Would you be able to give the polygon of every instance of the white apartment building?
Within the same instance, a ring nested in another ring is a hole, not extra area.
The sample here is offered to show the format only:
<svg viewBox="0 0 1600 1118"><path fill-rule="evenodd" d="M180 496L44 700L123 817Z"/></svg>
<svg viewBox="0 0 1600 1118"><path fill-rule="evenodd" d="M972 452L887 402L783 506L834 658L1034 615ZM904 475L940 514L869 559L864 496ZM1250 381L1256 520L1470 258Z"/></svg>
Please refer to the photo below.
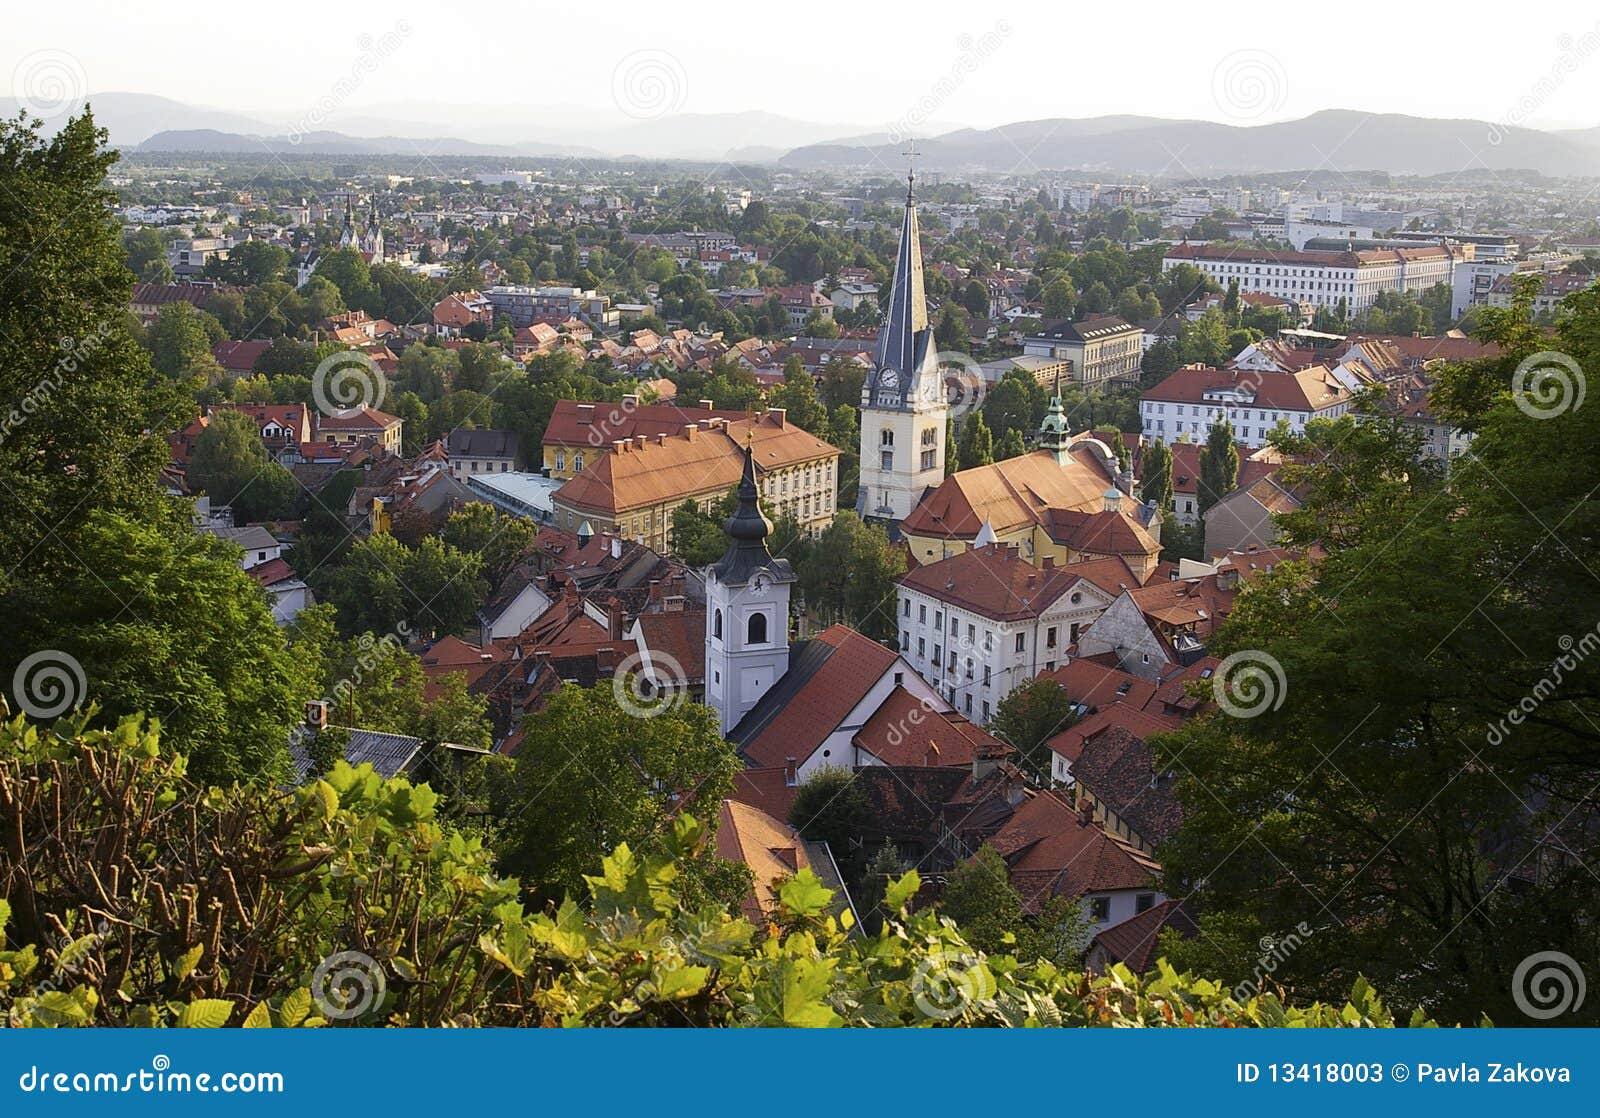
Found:
<svg viewBox="0 0 1600 1118"><path fill-rule="evenodd" d="M1189 366L1176 371L1158 385L1141 394L1140 412L1144 439L1168 443L1180 441L1205 442L1212 426L1225 420L1232 425L1235 442L1256 449L1264 445L1276 424L1285 420L1299 433L1312 418L1334 418L1348 411L1353 395L1324 365L1289 373Z"/></svg>
<svg viewBox="0 0 1600 1118"><path fill-rule="evenodd" d="M1025 682L1064 663L1079 635L1127 588L1139 585L1133 573L1120 559L1098 560L1061 566L1034 567L1012 546L989 544L911 570L901 578L897 606L900 652L921 678L958 711L980 724L989 722L1002 698Z"/></svg>
<svg viewBox="0 0 1600 1118"><path fill-rule="evenodd" d="M1182 244L1169 251L1163 259L1163 271L1183 263L1195 266L1225 289L1236 280L1241 292L1259 292L1294 300L1315 307L1336 307L1343 301L1351 315L1369 309L1382 291L1408 291L1419 294L1438 283L1451 284L1456 262L1473 259L1473 245L1391 248L1336 252L1283 252L1240 246Z"/></svg>

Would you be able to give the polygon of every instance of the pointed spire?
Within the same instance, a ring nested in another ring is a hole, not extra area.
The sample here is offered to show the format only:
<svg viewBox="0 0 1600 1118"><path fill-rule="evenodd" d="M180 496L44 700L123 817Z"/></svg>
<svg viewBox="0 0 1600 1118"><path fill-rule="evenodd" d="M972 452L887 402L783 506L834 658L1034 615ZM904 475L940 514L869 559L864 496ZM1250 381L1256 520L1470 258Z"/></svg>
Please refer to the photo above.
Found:
<svg viewBox="0 0 1600 1118"><path fill-rule="evenodd" d="M914 174L908 174L908 191L902 229L895 263L893 283L886 320L881 332L875 357L878 369L893 367L905 378L914 376L917 364L917 334L928 328L928 321L918 220L913 192Z"/></svg>
<svg viewBox="0 0 1600 1118"><path fill-rule="evenodd" d="M753 455L753 446L747 441L743 455L744 459L741 479L737 494L739 503L734 515L725 522L725 532L736 541L761 543L772 530L772 524L760 510Z"/></svg>
<svg viewBox="0 0 1600 1118"><path fill-rule="evenodd" d="M766 571L769 577L782 582L793 582L792 570L787 560L773 558L765 542L773 527L760 508L753 447L747 445L744 449L744 459L740 483L737 492L738 505L733 515L724 523L724 529L731 541L729 548L712 569L718 581L725 585L740 585L748 581L759 571Z"/></svg>

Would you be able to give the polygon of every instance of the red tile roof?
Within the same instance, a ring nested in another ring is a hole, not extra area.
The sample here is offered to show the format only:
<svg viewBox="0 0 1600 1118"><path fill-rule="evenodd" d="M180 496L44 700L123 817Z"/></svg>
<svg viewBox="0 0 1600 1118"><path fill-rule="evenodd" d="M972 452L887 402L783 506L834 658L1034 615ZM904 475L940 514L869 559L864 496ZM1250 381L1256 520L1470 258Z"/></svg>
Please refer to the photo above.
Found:
<svg viewBox="0 0 1600 1118"><path fill-rule="evenodd" d="M1139 580L1123 559L1111 557L1040 570L1022 558L1014 547L991 545L968 550L927 565L910 569L900 580L901 585L999 621L1035 617L1081 583L1088 583L1114 598L1124 590L1139 586Z"/></svg>
<svg viewBox="0 0 1600 1118"><path fill-rule="evenodd" d="M950 475L902 521L904 533L939 538L975 538L986 521L1001 535L1025 526L1046 524L1049 509L1101 510L1105 491L1115 480L1086 446L1071 453L1064 464L1057 464L1051 452L1042 450ZM1133 501L1125 501L1123 515L1134 516Z"/></svg>
<svg viewBox="0 0 1600 1118"><path fill-rule="evenodd" d="M1103 706L1047 741L1046 746L1074 765L1082 755L1086 742L1114 728L1125 729L1140 739L1156 734L1172 732L1180 726L1180 718L1163 712L1141 709L1135 705L1115 701Z"/></svg>
<svg viewBox="0 0 1600 1118"><path fill-rule="evenodd" d="M1168 899L1120 923L1098 932L1091 942L1091 951L1098 946L1109 962L1120 962L1136 974L1147 972L1155 961L1161 929L1172 927L1187 938L1198 932L1198 925L1181 900Z"/></svg>
<svg viewBox="0 0 1600 1118"><path fill-rule="evenodd" d="M758 766L781 768L790 756L802 765L898 660L898 654L843 625L834 625L812 639L833 651L753 738L743 745L741 752Z"/></svg>
<svg viewBox="0 0 1600 1118"><path fill-rule="evenodd" d="M1052 895L1076 897L1087 893L1152 887L1160 868L1157 862L1104 831L1096 822L1086 822L1060 792L1040 791L1026 799L989 841L1010 866L1012 882L1022 896L1025 911L1034 912Z"/></svg>
<svg viewBox="0 0 1600 1118"><path fill-rule="evenodd" d="M1141 401L1170 402L1195 405L1233 406L1232 401L1206 400L1206 393L1228 391L1241 393L1240 406L1295 411L1317 411L1350 402L1351 394L1324 366L1319 365L1291 373L1283 373L1191 366L1178 369L1158 384L1140 394Z"/></svg>
<svg viewBox="0 0 1600 1118"><path fill-rule="evenodd" d="M942 712L898 685L852 740L855 745L887 765L910 766L958 767L970 765L977 750L983 747L999 748L1002 744L989 733L954 711Z"/></svg>

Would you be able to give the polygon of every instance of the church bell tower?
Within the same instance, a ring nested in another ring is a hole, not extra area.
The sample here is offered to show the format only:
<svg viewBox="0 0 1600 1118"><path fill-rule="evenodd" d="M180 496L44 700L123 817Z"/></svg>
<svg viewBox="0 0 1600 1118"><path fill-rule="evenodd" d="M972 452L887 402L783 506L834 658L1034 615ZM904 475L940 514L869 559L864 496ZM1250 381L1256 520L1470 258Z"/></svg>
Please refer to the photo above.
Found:
<svg viewBox="0 0 1600 1118"><path fill-rule="evenodd" d="M721 733L725 736L787 670L789 657L788 632L791 587L797 579L788 560L771 556L765 542L773 527L761 512L752 449L746 445L736 513L723 525L731 542L726 554L706 571L706 602L705 702L718 712Z"/></svg>
<svg viewBox="0 0 1600 1118"><path fill-rule="evenodd" d="M858 514L894 526L911 513L926 491L944 480L945 446L949 404L926 306L918 221L911 173L886 320L879 336L873 370L863 385L860 436Z"/></svg>

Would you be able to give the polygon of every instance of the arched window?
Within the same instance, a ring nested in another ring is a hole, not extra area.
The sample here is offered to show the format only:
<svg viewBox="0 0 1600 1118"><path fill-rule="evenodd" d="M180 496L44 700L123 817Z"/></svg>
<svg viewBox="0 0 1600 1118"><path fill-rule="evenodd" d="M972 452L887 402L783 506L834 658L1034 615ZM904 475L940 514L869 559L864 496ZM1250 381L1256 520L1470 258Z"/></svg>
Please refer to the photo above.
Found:
<svg viewBox="0 0 1600 1118"><path fill-rule="evenodd" d="M582 452L577 452L574 458L574 472L582 472L584 468L584 456Z"/></svg>
<svg viewBox="0 0 1600 1118"><path fill-rule="evenodd" d="M888 428L884 428L881 432L881 445L885 447L892 447L894 444L894 433L892 429Z"/></svg>
<svg viewBox="0 0 1600 1118"><path fill-rule="evenodd" d="M720 640L723 635L723 617L721 609L714 610L713 621L713 637Z"/></svg>
<svg viewBox="0 0 1600 1118"><path fill-rule="evenodd" d="M768 624L766 614L757 612L750 615L747 628L747 643L753 645L766 643L768 639Z"/></svg>

